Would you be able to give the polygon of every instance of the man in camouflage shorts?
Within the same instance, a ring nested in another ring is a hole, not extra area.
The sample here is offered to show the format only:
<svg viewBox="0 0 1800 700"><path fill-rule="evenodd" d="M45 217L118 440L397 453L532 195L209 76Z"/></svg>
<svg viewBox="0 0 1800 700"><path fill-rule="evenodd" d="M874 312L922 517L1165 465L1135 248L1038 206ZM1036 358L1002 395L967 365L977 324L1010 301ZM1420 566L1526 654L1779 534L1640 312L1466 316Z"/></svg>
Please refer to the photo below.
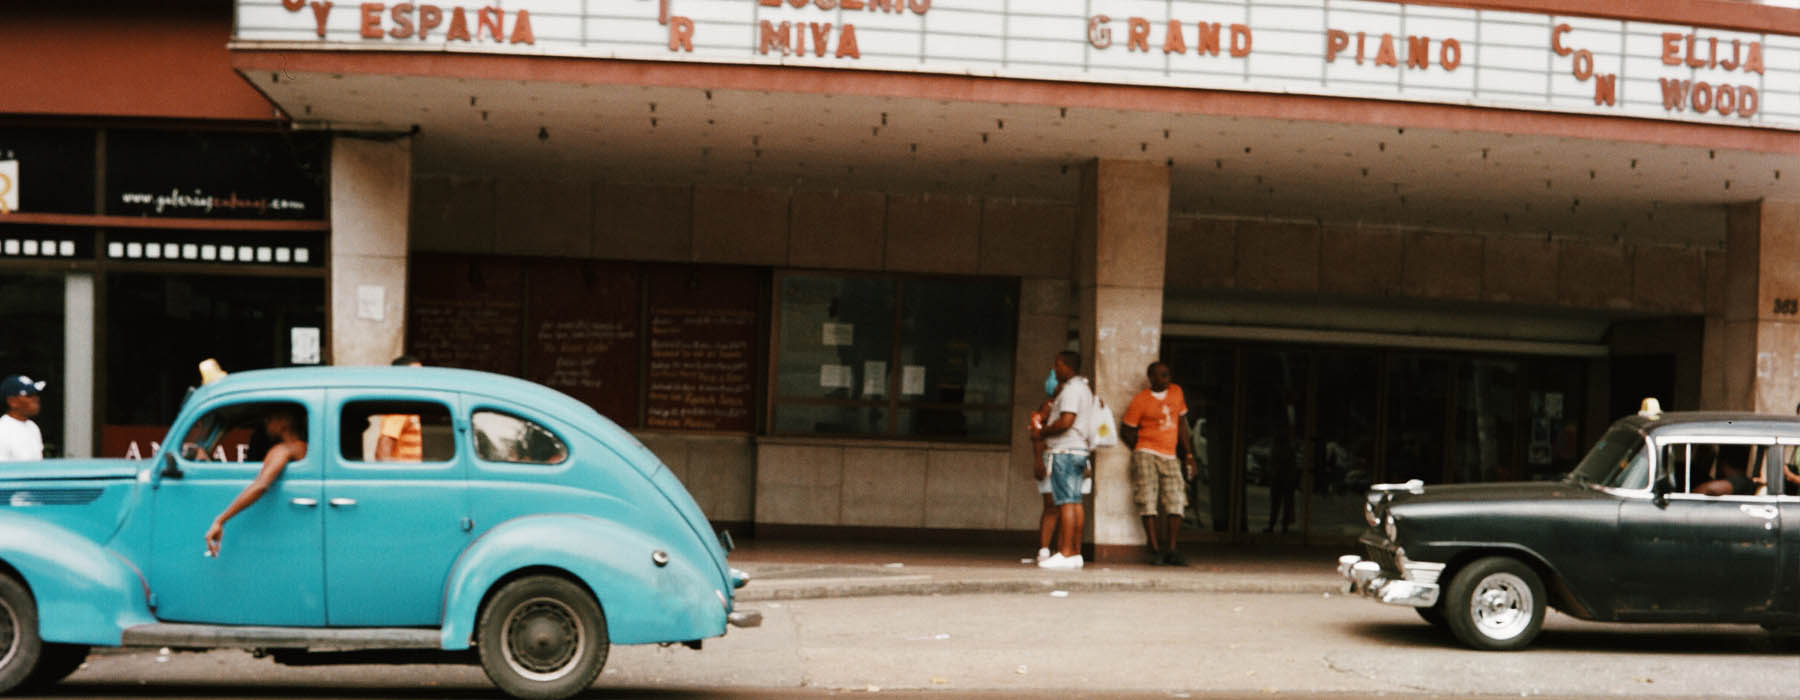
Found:
<svg viewBox="0 0 1800 700"><path fill-rule="evenodd" d="M1196 462L1185 420L1187 409L1181 387L1172 383L1172 374L1167 364L1157 361L1147 368L1148 387L1135 396L1122 419L1121 439L1133 449L1131 475L1135 498L1147 538L1147 561L1154 565L1186 566L1187 562L1177 549L1180 522L1187 504L1186 481L1195 477Z"/></svg>

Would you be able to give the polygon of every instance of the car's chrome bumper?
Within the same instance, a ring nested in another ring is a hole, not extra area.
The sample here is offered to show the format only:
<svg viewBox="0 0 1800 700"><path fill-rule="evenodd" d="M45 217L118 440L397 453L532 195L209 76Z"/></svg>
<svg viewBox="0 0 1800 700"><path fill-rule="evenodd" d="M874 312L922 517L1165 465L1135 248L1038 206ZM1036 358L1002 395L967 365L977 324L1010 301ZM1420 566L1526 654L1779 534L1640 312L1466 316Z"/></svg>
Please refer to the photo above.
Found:
<svg viewBox="0 0 1800 700"><path fill-rule="evenodd" d="M759 627L762 622L762 615L760 611L751 609L737 610L728 613L728 623L733 626L743 628L750 628Z"/></svg>
<svg viewBox="0 0 1800 700"><path fill-rule="evenodd" d="M1440 587L1436 581L1444 566L1440 563L1402 561L1406 570L1404 574L1386 571L1377 563L1355 555L1344 555L1339 558L1338 571L1346 580L1346 592L1374 599L1383 603L1423 608L1435 606L1439 597Z"/></svg>

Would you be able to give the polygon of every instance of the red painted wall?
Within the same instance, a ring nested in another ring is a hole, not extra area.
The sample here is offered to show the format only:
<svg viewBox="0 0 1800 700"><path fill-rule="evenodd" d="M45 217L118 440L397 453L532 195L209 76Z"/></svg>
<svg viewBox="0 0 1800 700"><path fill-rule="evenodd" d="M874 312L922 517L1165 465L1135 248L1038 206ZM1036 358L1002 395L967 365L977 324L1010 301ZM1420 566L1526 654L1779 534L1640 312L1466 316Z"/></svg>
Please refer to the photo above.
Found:
<svg viewBox="0 0 1800 700"><path fill-rule="evenodd" d="M0 75L0 114L248 120L268 121L279 117L274 107L232 69L227 44L232 33L233 11L229 0L134 2L115 0L76 0L72 2L32 3L31 7L8 7L0 24L0 46L4 46L6 68Z"/></svg>

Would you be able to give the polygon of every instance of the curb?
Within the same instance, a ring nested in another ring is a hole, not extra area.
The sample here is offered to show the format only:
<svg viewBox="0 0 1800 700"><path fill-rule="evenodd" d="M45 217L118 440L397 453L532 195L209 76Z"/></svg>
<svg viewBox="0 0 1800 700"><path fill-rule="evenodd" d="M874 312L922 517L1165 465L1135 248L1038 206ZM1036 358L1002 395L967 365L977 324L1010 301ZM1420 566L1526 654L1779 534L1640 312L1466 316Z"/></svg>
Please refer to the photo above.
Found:
<svg viewBox="0 0 1800 700"><path fill-rule="evenodd" d="M734 597L737 602L750 602L859 597L988 594L1035 594L1059 591L1090 593L1145 592L1166 593L1313 594L1342 593L1342 584L1336 580L1311 577L1244 579L1213 579L1201 577L1178 579L1157 579L1100 575L1034 578L919 580L925 577L908 577L904 580L832 579L795 580L761 586L754 580Z"/></svg>

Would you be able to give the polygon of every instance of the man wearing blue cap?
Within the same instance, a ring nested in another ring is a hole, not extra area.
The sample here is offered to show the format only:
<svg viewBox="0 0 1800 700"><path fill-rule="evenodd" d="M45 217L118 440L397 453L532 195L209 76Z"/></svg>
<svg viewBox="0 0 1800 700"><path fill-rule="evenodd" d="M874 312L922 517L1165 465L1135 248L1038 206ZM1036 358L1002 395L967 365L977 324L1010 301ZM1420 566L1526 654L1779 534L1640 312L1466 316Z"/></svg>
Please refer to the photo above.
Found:
<svg viewBox="0 0 1800 700"><path fill-rule="evenodd" d="M39 394L46 384L41 381L34 381L25 375L11 375L0 382L0 396L4 396L7 412L0 416L0 461L15 461L42 460L44 453L41 431L31 419L37 415L40 409Z"/></svg>

